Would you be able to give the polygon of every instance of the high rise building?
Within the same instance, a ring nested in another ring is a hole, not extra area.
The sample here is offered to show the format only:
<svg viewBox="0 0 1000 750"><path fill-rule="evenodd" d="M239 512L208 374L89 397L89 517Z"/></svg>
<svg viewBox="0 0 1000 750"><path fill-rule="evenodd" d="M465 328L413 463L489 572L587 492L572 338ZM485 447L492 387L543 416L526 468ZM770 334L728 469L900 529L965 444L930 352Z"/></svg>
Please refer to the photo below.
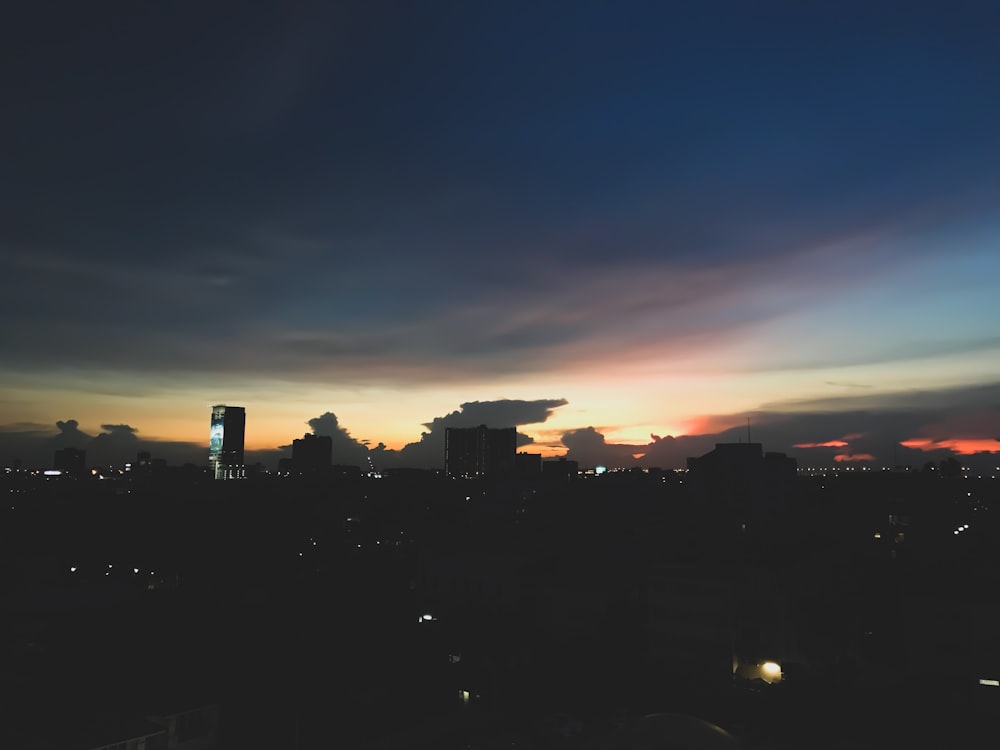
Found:
<svg viewBox="0 0 1000 750"><path fill-rule="evenodd" d="M245 478L244 445L246 416L244 407L217 405L212 407L209 459L215 479L236 479Z"/></svg>
<svg viewBox="0 0 1000 750"><path fill-rule="evenodd" d="M86 455L86 451L70 447L65 447L54 452L53 465L55 469L75 476L83 476L85 472Z"/></svg>
<svg viewBox="0 0 1000 750"><path fill-rule="evenodd" d="M329 472L332 465L332 438L328 436L321 436L307 433L300 439L294 439L292 443L292 464L294 472L301 473Z"/></svg>
<svg viewBox="0 0 1000 750"><path fill-rule="evenodd" d="M470 428L445 428L445 470L447 476L461 478L497 478L511 475L514 471L516 451L516 431L515 427L503 428L489 428L484 425Z"/></svg>

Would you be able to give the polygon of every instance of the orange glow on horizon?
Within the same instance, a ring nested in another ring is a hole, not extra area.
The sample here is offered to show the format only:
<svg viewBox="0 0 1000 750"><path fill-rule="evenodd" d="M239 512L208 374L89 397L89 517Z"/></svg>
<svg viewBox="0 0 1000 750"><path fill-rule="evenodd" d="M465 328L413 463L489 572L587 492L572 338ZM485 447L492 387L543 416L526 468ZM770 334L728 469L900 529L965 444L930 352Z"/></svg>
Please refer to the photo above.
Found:
<svg viewBox="0 0 1000 750"><path fill-rule="evenodd" d="M993 438L954 438L939 440L928 438L913 438L900 443L902 446L927 452L942 449L948 449L959 455L967 455L984 452L993 453L1000 453L1000 440Z"/></svg>
<svg viewBox="0 0 1000 750"><path fill-rule="evenodd" d="M682 421L680 431L672 433L673 437L696 436L708 434L718 434L737 427L745 427L745 421L738 421L732 416L721 416L710 415L689 418ZM753 426L751 422L751 430Z"/></svg>

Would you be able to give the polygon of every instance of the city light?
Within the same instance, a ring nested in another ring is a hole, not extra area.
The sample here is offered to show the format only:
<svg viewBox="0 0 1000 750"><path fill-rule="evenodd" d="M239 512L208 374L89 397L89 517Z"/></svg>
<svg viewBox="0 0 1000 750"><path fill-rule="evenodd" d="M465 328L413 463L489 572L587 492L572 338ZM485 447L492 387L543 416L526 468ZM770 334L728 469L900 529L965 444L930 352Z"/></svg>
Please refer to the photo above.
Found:
<svg viewBox="0 0 1000 750"><path fill-rule="evenodd" d="M772 661L768 661L761 664L761 673L764 680L769 683L780 681L782 674L780 665L777 663Z"/></svg>

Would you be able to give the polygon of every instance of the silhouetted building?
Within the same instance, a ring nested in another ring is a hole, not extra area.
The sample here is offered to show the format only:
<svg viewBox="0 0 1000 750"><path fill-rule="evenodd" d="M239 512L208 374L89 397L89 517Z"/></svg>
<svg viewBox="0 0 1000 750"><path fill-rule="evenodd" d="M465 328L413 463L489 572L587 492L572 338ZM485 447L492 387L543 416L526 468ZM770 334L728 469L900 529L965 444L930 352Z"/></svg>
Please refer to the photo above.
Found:
<svg viewBox="0 0 1000 750"><path fill-rule="evenodd" d="M447 476L462 478L497 478L513 474L515 465L516 445L516 431L515 427L503 428L489 428L484 425L471 428L447 428L445 434L445 470Z"/></svg>
<svg viewBox="0 0 1000 750"><path fill-rule="evenodd" d="M86 467L86 451L77 449L72 447L67 447L55 451L53 459L53 467L58 470L71 475L81 476L85 473Z"/></svg>
<svg viewBox="0 0 1000 750"><path fill-rule="evenodd" d="M564 457L561 457L556 460L542 462L542 469L543 477L548 480L558 480L567 481L576 477L579 470L578 461L568 460Z"/></svg>
<svg viewBox="0 0 1000 750"><path fill-rule="evenodd" d="M523 476L536 476L541 474L542 470L542 463L541 454L535 454L523 452L518 452L515 458L515 467L518 475Z"/></svg>
<svg viewBox="0 0 1000 750"><path fill-rule="evenodd" d="M721 505L729 511L731 518L741 524L748 522L751 517L773 514L787 499L787 495L796 478L797 461L781 453L769 452L765 454L760 443L720 443L710 452L700 457L687 459L688 479L694 493Z"/></svg>
<svg viewBox="0 0 1000 750"><path fill-rule="evenodd" d="M307 473L328 472L332 464L332 438L328 436L322 436L311 434L306 434L300 439L294 439L292 445L292 463L293 471L297 473Z"/></svg>
<svg viewBox="0 0 1000 750"><path fill-rule="evenodd" d="M244 449L245 427L245 409L241 407L217 405L212 407L209 460L215 479L230 479L245 478Z"/></svg>

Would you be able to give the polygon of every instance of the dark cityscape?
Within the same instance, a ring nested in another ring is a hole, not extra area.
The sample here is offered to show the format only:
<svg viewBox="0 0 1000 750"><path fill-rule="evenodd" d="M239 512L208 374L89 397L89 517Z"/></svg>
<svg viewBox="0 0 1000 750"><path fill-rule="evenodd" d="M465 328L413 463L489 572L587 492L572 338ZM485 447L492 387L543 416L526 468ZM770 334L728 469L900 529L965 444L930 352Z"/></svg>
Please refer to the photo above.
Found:
<svg viewBox="0 0 1000 750"><path fill-rule="evenodd" d="M392 470L335 464L329 437L306 435L275 471L242 466L245 408L219 405L211 409L209 465L170 466L145 453L116 471L88 467L85 451L57 450L51 470L6 469L4 539L5 747L158 750L169 748L603 748L638 747L855 748L920 744L969 746L990 735L1000 703L1000 649L993 631L999 613L1000 533L996 519L997 476L969 476L957 460L873 471L799 469L796 460L752 442L723 443L680 470L595 468L515 450L515 428L448 428L443 470Z"/></svg>
<svg viewBox="0 0 1000 750"><path fill-rule="evenodd" d="M336 0L140 3L55 1L17 4L4 14L0 269L0 750L865 750L993 747L1000 708L1000 188L999 4L995 2L793 1Z"/></svg>

